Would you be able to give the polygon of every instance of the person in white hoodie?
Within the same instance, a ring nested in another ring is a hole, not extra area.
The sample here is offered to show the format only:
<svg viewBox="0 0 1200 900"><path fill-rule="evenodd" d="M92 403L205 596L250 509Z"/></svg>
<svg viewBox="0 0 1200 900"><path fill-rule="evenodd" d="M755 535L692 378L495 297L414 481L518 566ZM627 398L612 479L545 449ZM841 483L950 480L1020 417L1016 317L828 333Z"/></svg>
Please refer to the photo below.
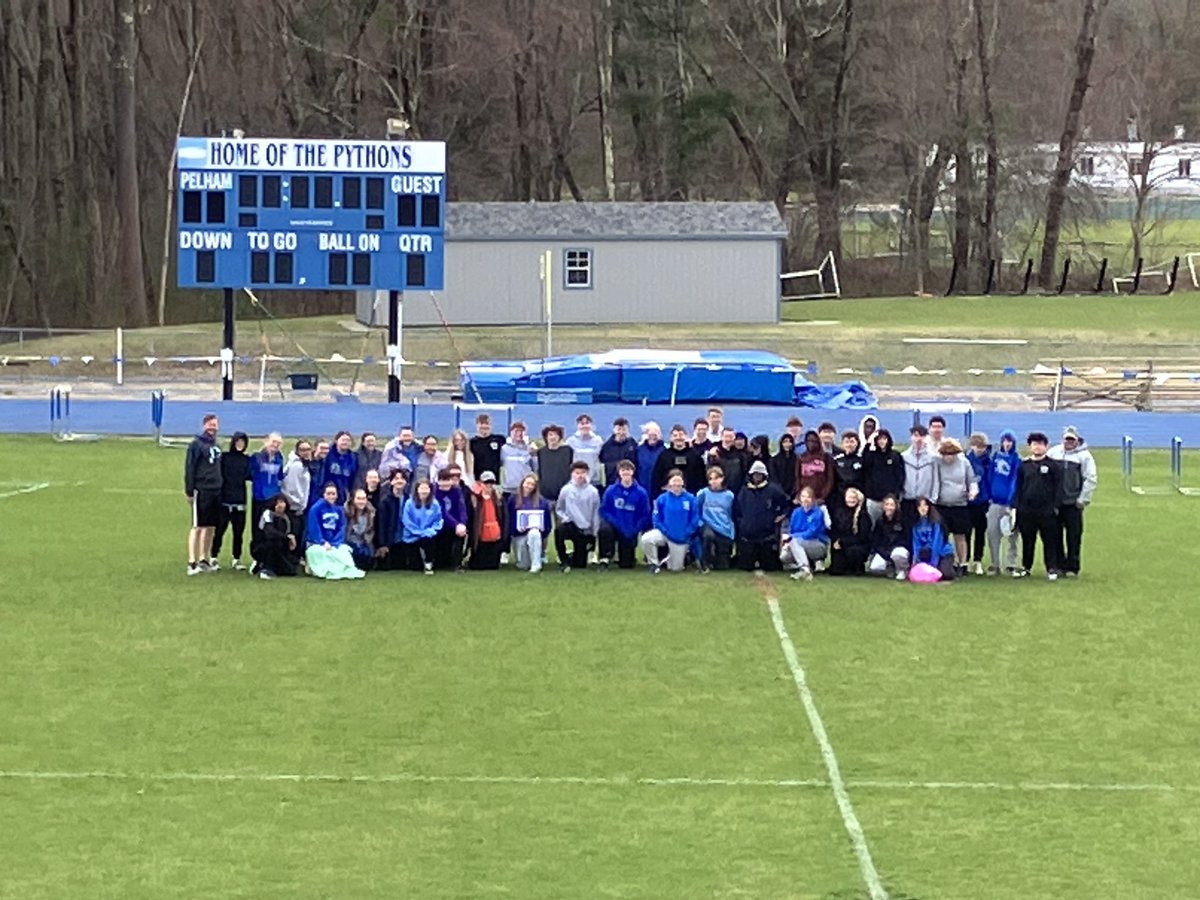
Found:
<svg viewBox="0 0 1200 900"><path fill-rule="evenodd" d="M296 443L284 467L280 489L287 502L287 511L290 523L290 533L295 536L297 546L303 550L306 513L311 484L311 474L308 464L312 457L312 445L308 440L300 439Z"/></svg>
<svg viewBox="0 0 1200 900"><path fill-rule="evenodd" d="M860 453L864 456L875 449L875 434L880 430L880 423L877 417L872 414L867 414L862 417L859 425L858 432L860 440Z"/></svg>
<svg viewBox="0 0 1200 900"><path fill-rule="evenodd" d="M1062 442L1052 447L1047 454L1049 458L1060 462L1062 473L1057 509L1058 532L1058 555L1063 573L1068 579L1078 577L1080 569L1084 511L1091 501L1098 483L1096 463L1085 441L1074 426L1069 426L1064 430Z"/></svg>

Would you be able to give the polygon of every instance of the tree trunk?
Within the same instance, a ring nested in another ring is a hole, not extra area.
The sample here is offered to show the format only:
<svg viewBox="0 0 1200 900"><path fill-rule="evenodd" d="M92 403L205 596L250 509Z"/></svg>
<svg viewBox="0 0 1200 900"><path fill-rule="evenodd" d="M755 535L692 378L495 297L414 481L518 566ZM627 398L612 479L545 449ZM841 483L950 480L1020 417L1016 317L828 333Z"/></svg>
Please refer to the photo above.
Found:
<svg viewBox="0 0 1200 900"><path fill-rule="evenodd" d="M616 198L614 135L611 118L613 91L613 43L612 0L599 0L593 11L593 39L598 89L597 100L601 147L602 180L605 199L611 203Z"/></svg>
<svg viewBox="0 0 1200 900"><path fill-rule="evenodd" d="M936 207L938 188L949 160L949 142L941 141L933 149L933 159L926 164L923 148L919 148L919 168L911 179L909 189L909 216L910 246L915 266L915 292L920 295L926 292L925 278L929 263L929 240L931 219Z"/></svg>
<svg viewBox="0 0 1200 900"><path fill-rule="evenodd" d="M1048 193L1045 227L1039 271L1039 280L1043 287L1051 285L1057 266L1057 255L1067 191L1074 162L1074 154L1079 134L1081 113L1089 85L1090 73L1095 55L1098 26L1109 0L1084 0L1080 26L1075 47L1075 75L1060 141L1054 174Z"/></svg>
<svg viewBox="0 0 1200 900"><path fill-rule="evenodd" d="M137 38L137 5L135 0L114 0L115 17L113 54L115 125L114 153L119 224L117 235L117 283L121 308L117 309L116 320L134 327L144 326L149 322L143 261L137 156L136 92Z"/></svg>
<svg viewBox="0 0 1200 900"><path fill-rule="evenodd" d="M988 38L983 11L983 0L977 0L975 7L976 47L980 76L980 87L986 154L984 201L982 217L980 221L978 253L985 272L991 260L1003 255L996 246L996 215L999 186L999 141L991 88L991 42ZM998 5L994 5L993 14L998 15Z"/></svg>

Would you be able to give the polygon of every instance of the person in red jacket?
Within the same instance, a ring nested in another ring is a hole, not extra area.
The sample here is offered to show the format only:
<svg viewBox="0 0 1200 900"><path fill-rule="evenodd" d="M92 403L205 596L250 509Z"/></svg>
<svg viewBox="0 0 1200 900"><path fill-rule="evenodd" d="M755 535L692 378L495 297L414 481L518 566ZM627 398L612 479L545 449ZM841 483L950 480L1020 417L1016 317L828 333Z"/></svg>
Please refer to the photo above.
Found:
<svg viewBox="0 0 1200 900"><path fill-rule="evenodd" d="M832 458L824 449L819 435L816 431L810 430L805 433L804 442L805 450L797 456L795 488L797 494L805 487L810 487L818 504L825 504L834 487L835 479L835 466Z"/></svg>

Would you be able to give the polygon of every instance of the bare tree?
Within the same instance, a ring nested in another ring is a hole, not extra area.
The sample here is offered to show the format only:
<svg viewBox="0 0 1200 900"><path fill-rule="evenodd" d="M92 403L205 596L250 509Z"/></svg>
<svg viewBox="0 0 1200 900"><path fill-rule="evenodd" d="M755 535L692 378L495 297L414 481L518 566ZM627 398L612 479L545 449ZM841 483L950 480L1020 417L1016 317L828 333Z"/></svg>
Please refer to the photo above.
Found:
<svg viewBox="0 0 1200 900"><path fill-rule="evenodd" d="M123 316L119 319L133 326L144 326L149 322L142 248L140 197L138 168L136 98L137 38L137 5L135 0L114 0L114 48L113 53L115 145L114 150L119 227L117 235L117 282L121 296Z"/></svg>

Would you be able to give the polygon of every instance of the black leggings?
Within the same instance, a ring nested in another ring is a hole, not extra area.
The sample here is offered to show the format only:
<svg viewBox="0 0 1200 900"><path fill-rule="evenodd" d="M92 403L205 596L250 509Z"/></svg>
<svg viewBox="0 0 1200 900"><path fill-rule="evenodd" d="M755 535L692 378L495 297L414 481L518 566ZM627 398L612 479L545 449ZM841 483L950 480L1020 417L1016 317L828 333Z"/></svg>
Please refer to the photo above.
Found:
<svg viewBox="0 0 1200 900"><path fill-rule="evenodd" d="M585 533L573 522L560 522L555 526L554 537L557 553L560 565L569 565L575 568L587 568L588 555L595 542L595 536ZM567 547L568 540L572 545L572 551L568 556Z"/></svg>
<svg viewBox="0 0 1200 900"><path fill-rule="evenodd" d="M222 504L220 508L220 515L217 527L215 531L212 547L212 558L218 558L223 544L223 538L228 528L232 525L232 558L238 560L242 557L244 537L247 516L245 507L238 507Z"/></svg>
<svg viewBox="0 0 1200 900"><path fill-rule="evenodd" d="M598 536L599 548L599 557L603 560L610 560L616 555L618 567L622 569L633 569L636 564L636 555L637 538L628 539L615 530L609 522L605 521L600 524Z"/></svg>
<svg viewBox="0 0 1200 900"><path fill-rule="evenodd" d="M976 562L982 562L986 543L988 503L967 506L970 519L971 561Z"/></svg>

